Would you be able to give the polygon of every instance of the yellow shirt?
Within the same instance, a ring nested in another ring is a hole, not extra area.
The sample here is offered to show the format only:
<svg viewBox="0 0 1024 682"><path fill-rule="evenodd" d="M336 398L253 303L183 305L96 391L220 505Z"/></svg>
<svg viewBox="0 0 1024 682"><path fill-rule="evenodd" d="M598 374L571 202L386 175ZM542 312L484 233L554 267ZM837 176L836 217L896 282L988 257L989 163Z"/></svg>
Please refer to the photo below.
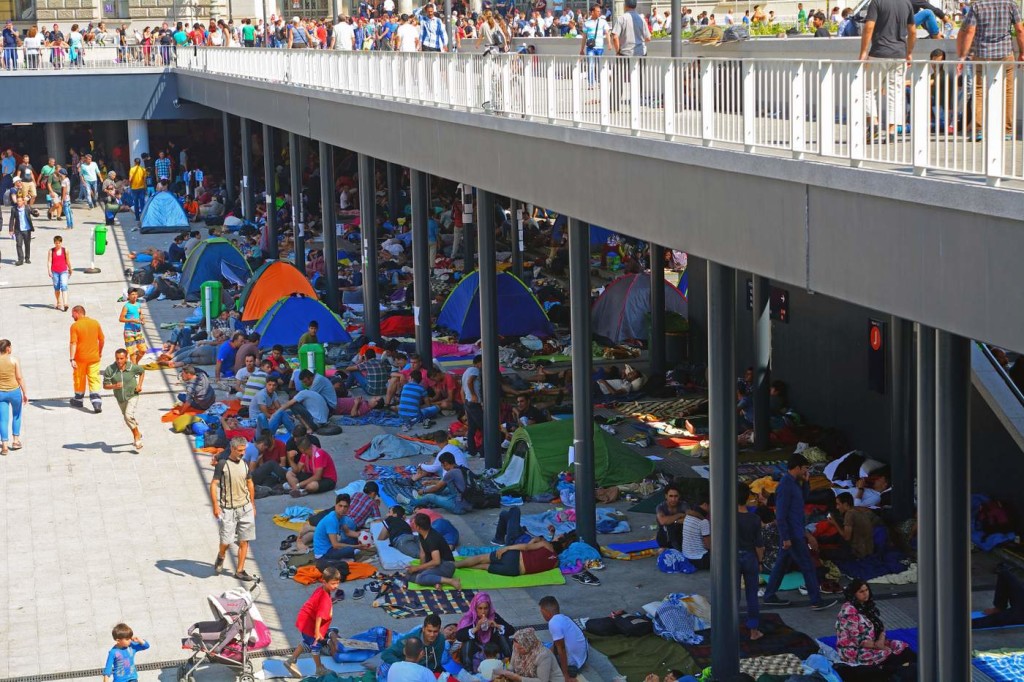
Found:
<svg viewBox="0 0 1024 682"><path fill-rule="evenodd" d="M137 190L144 189L145 187L146 170L141 166L132 166L129 172L129 176L130 188L133 190Z"/></svg>

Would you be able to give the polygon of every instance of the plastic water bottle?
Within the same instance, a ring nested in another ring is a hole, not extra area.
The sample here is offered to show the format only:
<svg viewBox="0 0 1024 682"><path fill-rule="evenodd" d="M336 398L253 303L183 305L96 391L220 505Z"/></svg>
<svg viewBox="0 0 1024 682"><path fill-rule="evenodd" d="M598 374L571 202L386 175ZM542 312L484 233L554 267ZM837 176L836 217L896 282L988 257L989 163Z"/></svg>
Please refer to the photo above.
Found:
<svg viewBox="0 0 1024 682"><path fill-rule="evenodd" d="M198 449L205 447L205 434L200 434L195 437L195 447Z"/></svg>

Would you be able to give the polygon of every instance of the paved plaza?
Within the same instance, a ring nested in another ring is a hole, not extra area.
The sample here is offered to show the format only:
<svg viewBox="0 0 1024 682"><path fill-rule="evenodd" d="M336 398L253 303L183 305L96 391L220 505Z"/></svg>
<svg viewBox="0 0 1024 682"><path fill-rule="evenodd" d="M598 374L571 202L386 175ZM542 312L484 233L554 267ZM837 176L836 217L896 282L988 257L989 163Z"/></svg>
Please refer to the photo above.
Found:
<svg viewBox="0 0 1024 682"><path fill-rule="evenodd" d="M138 656L143 680L176 680L174 666L186 657L179 644L190 623L210 618L205 597L239 585L232 577L211 575L218 534L207 491L212 469L208 456L194 456L187 437L174 434L159 419L171 406L178 377L171 371L148 372L138 415L146 446L137 454L112 396L105 392L103 413L69 407L72 385L67 353L70 313L55 311L45 256L55 234L63 235L74 266L69 301L102 323L107 339L102 366L113 362L113 351L121 345L120 302L129 250L151 245L165 249L171 235L144 235L115 225L107 252L96 259L100 274L87 274L90 227L103 219L100 211L76 207L77 228L67 232L55 221L37 220L32 263L14 267L14 244L4 232L0 241L0 337L12 339L15 356L21 360L30 402L24 413L23 449L0 459L0 546L0 679L33 677L95 680L111 645L111 626L123 620L153 646ZM564 586L495 591L496 609L514 625L540 625L537 600L548 593L557 595L569 616L603 616L615 608L634 609L676 590L709 594L709 573L678 577L661 574L651 560L608 563L599 588L569 582ZM278 546L288 532L272 523L271 517L293 503L289 496L257 500L257 535L248 569L265 578L258 604L272 631L271 651L280 651L296 645L295 615L311 589L277 577ZM339 470L339 486L360 476L363 465L352 453L384 428L346 426L343 435L323 439ZM369 594L362 602L349 599L335 607L335 620L345 634L379 624L404 631L418 624L416 619L395 620L372 606ZM497 509L452 519L467 545L487 544L492 534ZM779 611L790 625L815 637L832 633L834 613L813 614L797 606ZM889 628L916 624L916 600L905 586L899 597L883 599L880 606ZM143 305L149 345L159 345L158 324L182 319L190 312L164 300ZM632 532L615 540L645 539L653 536L654 515L629 514ZM602 656L594 654L587 674L589 680L612 680L616 674ZM1014 637L997 632L976 637L975 647L1010 646ZM995 583L990 573L981 569L990 558L978 557L975 584L984 587ZM328 493L302 500L317 510L328 505L334 496ZM200 674L199 680L233 679L221 669ZM975 609L989 604L990 591L974 592ZM526 514L551 505L526 505ZM343 585L349 594L359 583Z"/></svg>

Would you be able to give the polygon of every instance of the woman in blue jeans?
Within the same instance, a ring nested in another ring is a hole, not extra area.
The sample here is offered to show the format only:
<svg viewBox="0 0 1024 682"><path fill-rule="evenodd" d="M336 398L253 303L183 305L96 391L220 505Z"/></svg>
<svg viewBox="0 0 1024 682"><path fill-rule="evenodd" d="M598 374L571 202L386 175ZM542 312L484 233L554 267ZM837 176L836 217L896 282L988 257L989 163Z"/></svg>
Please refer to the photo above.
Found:
<svg viewBox="0 0 1024 682"><path fill-rule="evenodd" d="M24 386L24 382L19 361L12 354L12 345L9 339L0 339L0 455L9 455L9 450L18 450L22 448L20 440L22 406L28 402L27 392ZM8 444L10 434L8 428L10 418L12 423L13 439L9 449Z"/></svg>

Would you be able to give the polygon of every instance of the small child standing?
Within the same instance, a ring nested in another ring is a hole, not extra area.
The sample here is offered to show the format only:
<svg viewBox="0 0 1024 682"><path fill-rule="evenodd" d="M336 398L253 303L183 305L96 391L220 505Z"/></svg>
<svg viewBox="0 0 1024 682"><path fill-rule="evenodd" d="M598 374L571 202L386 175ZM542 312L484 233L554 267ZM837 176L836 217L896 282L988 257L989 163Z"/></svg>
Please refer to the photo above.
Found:
<svg viewBox="0 0 1024 682"><path fill-rule="evenodd" d="M479 676L482 680L489 681L493 679L493 676L496 671L505 669L501 655L501 648L500 644L492 639L485 644L483 649L484 657L478 667L478 672Z"/></svg>
<svg viewBox="0 0 1024 682"><path fill-rule="evenodd" d="M148 649L150 645L146 641L134 636L132 629L124 623L119 623L112 629L112 634L115 644L109 652L103 672L104 682L130 682L138 680L138 674L134 660L136 652Z"/></svg>
<svg viewBox="0 0 1024 682"><path fill-rule="evenodd" d="M302 641L287 660L285 664L286 669L296 678L304 677L295 663L305 650L310 652L316 665L316 676L321 676L331 671L322 665L320 653L322 648L328 641L328 631L333 615L333 596L341 582L341 575L337 568L329 566L322 571L322 585L315 590L299 611L296 622Z"/></svg>

